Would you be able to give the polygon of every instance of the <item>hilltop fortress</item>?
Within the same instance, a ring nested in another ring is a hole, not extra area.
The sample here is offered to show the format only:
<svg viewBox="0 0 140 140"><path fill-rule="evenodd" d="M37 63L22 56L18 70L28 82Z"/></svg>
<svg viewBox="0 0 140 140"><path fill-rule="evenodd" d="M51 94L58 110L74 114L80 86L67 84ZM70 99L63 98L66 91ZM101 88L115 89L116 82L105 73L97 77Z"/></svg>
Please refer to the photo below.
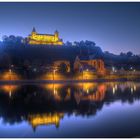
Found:
<svg viewBox="0 0 140 140"><path fill-rule="evenodd" d="M58 45L59 46L63 45L63 43L62 39L59 38L59 32L57 31L54 32L54 34L41 34L37 33L35 28L34 27L31 33L28 37L28 44L33 45Z"/></svg>

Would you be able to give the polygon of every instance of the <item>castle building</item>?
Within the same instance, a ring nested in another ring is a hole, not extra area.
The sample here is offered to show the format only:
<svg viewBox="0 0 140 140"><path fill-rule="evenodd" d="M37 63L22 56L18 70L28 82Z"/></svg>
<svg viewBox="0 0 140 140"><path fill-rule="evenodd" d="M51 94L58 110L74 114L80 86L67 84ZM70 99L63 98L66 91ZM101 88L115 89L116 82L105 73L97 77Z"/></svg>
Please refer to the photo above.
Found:
<svg viewBox="0 0 140 140"><path fill-rule="evenodd" d="M31 33L28 37L28 44L35 45L56 45L60 46L64 44L63 43L62 39L59 38L59 32L57 31L55 31L54 35L52 34L41 34L37 33L35 28L34 27Z"/></svg>

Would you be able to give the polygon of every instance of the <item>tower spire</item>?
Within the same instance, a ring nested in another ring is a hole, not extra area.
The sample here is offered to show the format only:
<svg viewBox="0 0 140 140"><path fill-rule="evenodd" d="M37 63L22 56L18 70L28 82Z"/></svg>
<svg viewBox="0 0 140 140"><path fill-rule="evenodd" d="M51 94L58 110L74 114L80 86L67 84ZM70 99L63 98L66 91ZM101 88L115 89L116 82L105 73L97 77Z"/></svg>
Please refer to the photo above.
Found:
<svg viewBox="0 0 140 140"><path fill-rule="evenodd" d="M34 26L32 32L36 32L36 30Z"/></svg>

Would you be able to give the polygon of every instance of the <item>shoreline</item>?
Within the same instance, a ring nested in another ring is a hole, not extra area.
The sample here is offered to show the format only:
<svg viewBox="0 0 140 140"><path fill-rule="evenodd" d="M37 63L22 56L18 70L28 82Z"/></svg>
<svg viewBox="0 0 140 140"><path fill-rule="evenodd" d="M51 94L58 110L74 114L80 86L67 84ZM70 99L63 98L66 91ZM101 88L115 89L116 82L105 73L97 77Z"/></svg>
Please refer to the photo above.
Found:
<svg viewBox="0 0 140 140"><path fill-rule="evenodd" d="M5 84L53 84L51 83L58 84L56 83L60 84L64 84L67 83L65 84L80 83L86 83L95 82L99 83L106 82L140 82L140 78L131 79L123 78L121 79L96 79L82 80L78 80L70 79L72 80L66 79L68 80L38 80L36 79L32 80L34 79L30 80L0 80L0 85Z"/></svg>

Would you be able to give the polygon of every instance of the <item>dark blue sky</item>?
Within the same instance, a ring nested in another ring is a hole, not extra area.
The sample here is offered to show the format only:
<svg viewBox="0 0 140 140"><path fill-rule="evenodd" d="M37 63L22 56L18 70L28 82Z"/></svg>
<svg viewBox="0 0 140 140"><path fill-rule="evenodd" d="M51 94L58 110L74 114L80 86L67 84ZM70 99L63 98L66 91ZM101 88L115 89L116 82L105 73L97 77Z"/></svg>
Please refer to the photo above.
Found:
<svg viewBox="0 0 140 140"><path fill-rule="evenodd" d="M121 52L121 51L126 52L130 50L131 51L137 54L140 54L140 3L98 3L0 3L0 39L4 35L12 35L10 34L16 35L27 36L29 35L34 25L39 33L53 33L57 29L60 33L61 38L65 41L73 41L88 40L95 41L96 44L101 47L103 51L109 51L117 54Z"/></svg>

